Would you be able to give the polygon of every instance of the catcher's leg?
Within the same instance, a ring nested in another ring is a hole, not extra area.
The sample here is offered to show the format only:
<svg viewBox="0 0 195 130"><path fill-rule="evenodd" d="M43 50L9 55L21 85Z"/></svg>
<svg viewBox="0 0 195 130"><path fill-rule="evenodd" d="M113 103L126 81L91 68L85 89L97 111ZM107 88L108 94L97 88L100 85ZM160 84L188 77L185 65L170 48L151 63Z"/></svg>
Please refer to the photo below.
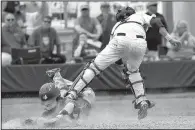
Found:
<svg viewBox="0 0 195 130"><path fill-rule="evenodd" d="M133 94L134 92L135 100L135 109L139 109L138 114L138 119L142 119L146 117L147 115L147 109L153 107L154 105L146 98L144 84L143 79L139 71L140 64L142 63L143 57L144 57L147 46L145 40L140 39L135 41L135 44L132 44L131 48L130 49L130 55L127 60L127 70L128 68L127 74L129 75L129 79L131 86Z"/></svg>
<svg viewBox="0 0 195 130"><path fill-rule="evenodd" d="M97 75L111 64L112 64L123 56L124 52L124 46L120 45L116 46L117 42L116 39L112 39L110 42L103 51L101 51L95 59L94 61L90 62L86 65L84 69L79 75L73 83L73 84L69 93L67 97L68 98L73 99L71 100L76 100L78 96L77 95L88 85L95 76L96 75ZM88 100L90 99L85 97L84 99L85 99L92 104L93 104L93 100ZM96 94L92 95L95 96L95 95ZM88 93L83 93L86 94Z"/></svg>
<svg viewBox="0 0 195 130"><path fill-rule="evenodd" d="M124 50L125 46L118 44L117 40L113 38L103 51L99 53L95 60L88 64L86 67L77 78L74 82L72 86L72 91L70 91L70 95L68 96L72 96L69 98L76 98L77 93L81 92L83 89L84 88L90 83L92 79L102 71L107 68L110 64L112 64L123 56L124 52ZM116 45L117 43L117 47Z"/></svg>

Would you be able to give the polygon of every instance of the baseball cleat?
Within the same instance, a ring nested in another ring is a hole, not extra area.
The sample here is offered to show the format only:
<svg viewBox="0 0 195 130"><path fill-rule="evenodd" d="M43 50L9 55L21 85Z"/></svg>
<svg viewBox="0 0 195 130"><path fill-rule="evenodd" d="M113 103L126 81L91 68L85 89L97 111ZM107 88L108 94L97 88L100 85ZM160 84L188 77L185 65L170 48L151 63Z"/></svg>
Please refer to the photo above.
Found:
<svg viewBox="0 0 195 130"><path fill-rule="evenodd" d="M148 104L148 108L151 108L155 106L155 103L153 101L145 100ZM132 102L134 105L135 110L136 109L140 109L140 105L138 103L137 105L134 99Z"/></svg>
<svg viewBox="0 0 195 130"><path fill-rule="evenodd" d="M61 69L59 68L53 68L55 69L47 70L46 73L47 74L49 78L53 78L55 74L56 73L61 71Z"/></svg>
<svg viewBox="0 0 195 130"><path fill-rule="evenodd" d="M146 101L142 101L140 104L140 108L138 112L138 119L140 120L146 117L147 115L147 111L149 107L148 103Z"/></svg>

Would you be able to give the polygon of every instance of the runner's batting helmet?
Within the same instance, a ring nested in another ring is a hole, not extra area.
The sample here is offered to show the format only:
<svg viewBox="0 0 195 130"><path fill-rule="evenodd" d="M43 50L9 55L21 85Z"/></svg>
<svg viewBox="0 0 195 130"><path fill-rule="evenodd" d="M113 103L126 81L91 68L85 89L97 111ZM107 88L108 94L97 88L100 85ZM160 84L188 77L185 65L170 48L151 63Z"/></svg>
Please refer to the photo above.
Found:
<svg viewBox="0 0 195 130"><path fill-rule="evenodd" d="M39 91L39 96L42 101L48 101L48 100L56 98L60 96L60 91L57 87L56 88L54 83L53 83L46 83L42 85Z"/></svg>
<svg viewBox="0 0 195 130"><path fill-rule="evenodd" d="M122 21L124 21L126 18L135 13L135 10L134 9L130 7L128 7L118 10L117 15L116 13L116 18L117 22Z"/></svg>

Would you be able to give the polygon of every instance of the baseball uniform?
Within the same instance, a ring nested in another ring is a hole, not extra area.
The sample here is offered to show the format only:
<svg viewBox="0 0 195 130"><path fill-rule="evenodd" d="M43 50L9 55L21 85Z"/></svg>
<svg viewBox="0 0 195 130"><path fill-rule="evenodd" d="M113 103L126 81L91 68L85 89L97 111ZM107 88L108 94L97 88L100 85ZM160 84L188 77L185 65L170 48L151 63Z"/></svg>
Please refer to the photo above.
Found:
<svg viewBox="0 0 195 130"><path fill-rule="evenodd" d="M93 68L96 72L96 74L100 73L100 69L102 71L115 62L121 58L122 58L125 63L127 63L127 67L129 72L129 79L132 83L137 82L142 80L142 78L138 70L145 54L145 53L147 46L145 38L146 38L146 33L144 29L143 25L147 25L150 26L150 21L155 15L150 16L146 14L138 14L136 13L131 15L131 16L127 18L125 23L121 24L121 22L116 23L116 24L113 28L112 32L112 36L109 43L104 50L101 51L97 56L94 61L95 64L91 64L89 68ZM91 69L87 69L83 75L83 78L77 82L77 83L74 88L75 90L80 91L85 87L86 83L87 82L88 83L92 80L95 75L95 74ZM144 95L143 84L141 82L134 85L133 88L135 92L135 96L138 97L141 95ZM136 103L142 102L140 101L146 100L146 96L144 96L137 99ZM86 82L83 82L84 78Z"/></svg>

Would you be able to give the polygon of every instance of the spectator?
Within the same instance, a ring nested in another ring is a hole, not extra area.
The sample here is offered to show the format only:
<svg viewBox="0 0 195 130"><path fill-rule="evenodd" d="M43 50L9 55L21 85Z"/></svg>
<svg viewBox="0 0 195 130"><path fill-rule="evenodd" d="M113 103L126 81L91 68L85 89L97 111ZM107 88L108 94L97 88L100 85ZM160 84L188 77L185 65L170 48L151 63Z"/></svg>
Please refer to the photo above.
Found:
<svg viewBox="0 0 195 130"><path fill-rule="evenodd" d="M177 25L176 25L174 30L172 34L172 36L181 41L182 45L180 49L178 50L176 50L172 49L172 47L170 43L167 43L167 47L169 48L169 52L168 50L167 56L168 56L173 59L180 58L186 59L184 58L190 59L194 59L195 61L195 37L191 34L189 30L188 23L186 21L182 20L180 21L178 21Z"/></svg>
<svg viewBox="0 0 195 130"><path fill-rule="evenodd" d="M39 27L40 27L44 17L48 15L48 4L44 1L42 2L30 2L32 3L28 2L29 3L25 2L21 2L20 10L22 13L23 14L24 14L26 20L25 21L27 33L28 34L30 35L33 31L35 29ZM32 5L38 8L37 9L35 12L28 12L28 11L27 7L31 5Z"/></svg>
<svg viewBox="0 0 195 130"><path fill-rule="evenodd" d="M26 41L25 36L21 29L15 24L16 20L14 15L10 13L8 13L7 15L6 13L5 20L5 24L2 28L2 62L3 66L4 64L6 65L11 63L11 49L14 48L23 48L25 44L26 46ZM4 63L5 62L7 63Z"/></svg>
<svg viewBox="0 0 195 130"><path fill-rule="evenodd" d="M2 59L1 57L2 61L2 66L4 66L11 65L12 59L11 53L11 49L9 45L4 42L4 37L2 37L2 45L1 43L2 53L1 52Z"/></svg>
<svg viewBox="0 0 195 130"><path fill-rule="evenodd" d="M148 51L147 56L153 58L155 59L153 60L159 60L158 52L158 48L161 44L162 46L162 39L163 41L162 37L159 32L157 28L148 28L146 35L146 39L148 48ZM167 25L165 19L163 15L158 13L157 10L157 2L149 2L147 6L148 12L146 14L150 15L155 14L156 16L156 17L160 18L162 22L166 29L167 29Z"/></svg>
<svg viewBox="0 0 195 130"><path fill-rule="evenodd" d="M89 14L89 5L85 4L81 6L81 17L78 18L75 22L75 29L77 33L77 35L74 41L73 42L73 57L95 57L100 50L101 44L101 42L97 41L102 33L102 29L100 24L98 20L95 18L91 18ZM84 44L81 44L82 43Z"/></svg>
<svg viewBox="0 0 195 130"><path fill-rule="evenodd" d="M16 20L15 24L19 25L17 26L22 26L25 21L25 17L20 10L20 2L18 1L9 1L6 3L6 7L4 8L3 19L2 21L4 22L4 15L5 17L6 13L10 13L14 14Z"/></svg>
<svg viewBox="0 0 195 130"><path fill-rule="evenodd" d="M21 27L22 31L25 35L26 42L27 40L28 42L29 36L27 33L27 27L24 23Z"/></svg>
<svg viewBox="0 0 195 130"><path fill-rule="evenodd" d="M113 8L114 12L115 15L118 11L118 10L123 8L123 4L122 6L120 2L117 2L113 4Z"/></svg>
<svg viewBox="0 0 195 130"><path fill-rule="evenodd" d="M34 31L30 37L28 43L28 45L32 47L35 46L40 46L41 50L42 58L44 59L43 63L45 64L60 63L65 63L66 61L66 60L65 56L61 55L60 42L58 35L55 29L51 27L52 18L49 16L45 16L44 20L43 21L42 26L34 30ZM57 50L57 54L54 54L54 46L56 46Z"/></svg>
<svg viewBox="0 0 195 130"><path fill-rule="evenodd" d="M102 35L101 35L99 40L102 42L101 50L103 50L106 46L108 43L110 39L110 36L112 29L116 22L115 15L113 15L110 11L110 7L109 3L104 2L104 3L101 4L101 12L102 12L97 18L99 21L102 27L103 31Z"/></svg>

